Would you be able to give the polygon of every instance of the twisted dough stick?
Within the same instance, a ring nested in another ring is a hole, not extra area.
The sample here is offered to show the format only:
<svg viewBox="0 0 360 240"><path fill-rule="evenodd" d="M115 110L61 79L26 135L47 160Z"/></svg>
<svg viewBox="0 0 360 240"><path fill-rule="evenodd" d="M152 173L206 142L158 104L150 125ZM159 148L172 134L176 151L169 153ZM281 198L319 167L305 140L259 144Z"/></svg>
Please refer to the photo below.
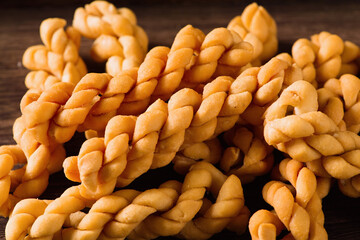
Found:
<svg viewBox="0 0 360 240"><path fill-rule="evenodd" d="M284 226L280 220L277 215L267 210L262 209L257 211L251 216L251 217L249 221L249 229L251 236L253 240L275 240L276 238L281 232L283 230Z"/></svg>
<svg viewBox="0 0 360 240"><path fill-rule="evenodd" d="M16 141L25 153L28 163L21 170L17 170L16 182L13 182L16 195L22 198L39 196L46 187L49 173L59 171L62 167L62 163L65 158L65 150L60 144L69 140L73 135L78 125L82 123L93 105L100 100L99 94L103 94L102 100L107 100L108 106L111 101L110 97L114 96L115 100L115 109L117 109L116 101L125 89L130 89L126 86L131 83L126 79L112 78L108 75L104 74L87 74L78 84L74 90L72 84L61 82L53 85L41 94L33 90L29 90L22 100L22 108L23 116L16 120L14 127L14 137ZM32 184L38 184L38 188L32 187Z"/></svg>
<svg viewBox="0 0 360 240"><path fill-rule="evenodd" d="M26 84L28 88L39 88L43 90L45 89L40 86L36 86L36 83L41 82L47 85L59 81L68 82L76 85L87 72L85 64L79 55L80 39L79 33L71 27L64 30L66 23L65 19L55 18L50 18L43 21L40 26L40 35L44 45L38 45L30 47L24 53L22 61L25 67L31 70L35 70L35 72L30 72L26 78ZM42 73L36 73L39 71L45 71L52 74L55 78L47 79L47 76ZM41 77L42 79L37 79L37 77Z"/></svg>
<svg viewBox="0 0 360 240"><path fill-rule="evenodd" d="M89 205L86 199L81 199L78 187L73 187L68 190L59 198L34 213L30 207L33 202L38 203L42 200L24 200L17 205L6 229L7 239L18 239L20 234L30 239L44 237L52 238L54 234L63 239L90 239L120 237L137 234L149 234L143 231L149 231L148 225L166 224L164 228L151 228L151 234L172 235L188 230L190 221L196 221L200 231L202 230L201 223L211 224L215 228L210 232L206 230L203 234L209 237L217 231L221 231L231 219L239 214L244 204L244 199L240 182L234 175L227 178L211 165L195 165L187 175L182 186L178 182L170 181L161 185L159 189L151 189L142 193L132 190L121 190L111 195L102 197L93 204L88 214L77 214L76 212ZM201 210L207 188L217 199L216 203L209 206L208 210ZM155 211L162 215L154 215ZM179 210L185 214L179 215ZM199 211L199 216L193 219ZM63 226L70 226L67 228L61 229ZM29 221L25 221L31 215ZM136 228L135 232L131 231Z"/></svg>
<svg viewBox="0 0 360 240"><path fill-rule="evenodd" d="M330 79L324 83L324 88L332 92L335 96L339 97L343 100L344 104L342 112L344 112L343 119L345 121L347 130L352 131L357 134L360 130L360 105L359 101L360 99L359 95L360 89L360 79L353 75L349 74L344 74L338 79Z"/></svg>
<svg viewBox="0 0 360 240"><path fill-rule="evenodd" d="M45 189L47 185L48 175L61 169L61 164L65 156L65 151L62 146L55 142L49 141L48 136L43 134L49 129L49 124L40 124L45 122L55 114L59 108L68 98L73 88L72 84L61 82L51 86L51 88L41 94L35 94L33 90L29 90L22 100L22 106L23 116L17 119L14 124L13 130L14 134L14 138L23 151L27 160L27 164L20 169L16 170L17 177L17 181L13 182L14 194L21 198L39 196ZM27 118L31 114L37 118Z"/></svg>
<svg viewBox="0 0 360 240"><path fill-rule="evenodd" d="M293 45L292 48L292 56L294 60L294 61L302 70L304 78L303 80L307 81L311 83L315 83L316 81L316 70L314 64L316 57L316 52L318 51L318 47L313 43L309 40L304 38L299 38L301 39L296 40Z"/></svg>
<svg viewBox="0 0 360 240"><path fill-rule="evenodd" d="M137 26L135 14L128 8L121 8L117 9L114 5L106 1L93 1L92 3L86 4L84 8L80 7L75 10L73 21L73 26L83 35L88 38L94 39L99 37L101 35L109 35L117 37L130 35L135 37L145 53L147 51L148 41L147 35L141 27Z"/></svg>
<svg viewBox="0 0 360 240"><path fill-rule="evenodd" d="M358 69L354 61L358 57L359 47L354 44L350 42L345 43L339 36L327 32L323 32L311 36L311 40L318 48L317 56L316 61L317 81L324 82L331 78L333 78L346 73L357 74Z"/></svg>
<svg viewBox="0 0 360 240"><path fill-rule="evenodd" d="M253 79L257 82L257 86L253 101L246 110L242 113L238 122L244 125L249 125L253 126L257 129L263 128L263 115L271 103L275 101L286 87L297 81L302 80L303 76L301 71L298 66L294 64L293 60L289 54L283 53L273 58L261 67L255 67L244 70L244 72L238 77Z"/></svg>
<svg viewBox="0 0 360 240"><path fill-rule="evenodd" d="M222 153L222 147L220 142L217 137L215 138L204 142L196 143L182 150L177 153L172 161L174 170L178 173L184 175L189 171L190 167L196 163L196 162L201 161L208 162L214 165L220 161Z"/></svg>
<svg viewBox="0 0 360 240"><path fill-rule="evenodd" d="M343 119L344 117L344 106L342 100L334 93L326 88L321 88L317 90L318 95L319 111L323 112L324 113L331 118L338 127L340 131L346 131L346 124Z"/></svg>
<svg viewBox="0 0 360 240"><path fill-rule="evenodd" d="M144 111L150 103L151 99L155 100L159 98L167 100L178 87L184 76L185 71L192 65L194 64L194 56L199 50L201 44L204 40L205 35L200 30L195 28L190 25L187 25L178 32L170 49L163 47L155 47L147 54L145 60L140 66L138 72L138 77L136 80L136 84L126 97L121 107L118 112L122 114L134 114L138 115Z"/></svg>
<svg viewBox="0 0 360 240"><path fill-rule="evenodd" d="M238 215L244 204L244 200L243 193L240 181L234 176L226 177L209 163L202 162L195 164L185 178L181 193L174 207L165 212L160 215L151 215L139 224L129 236L130 239L152 239L161 236L167 236L179 234L182 238L191 239L205 239L210 238L213 234L221 231L227 226L231 219ZM126 225L121 224L123 220L123 213L118 213L113 222L109 223L103 232L110 237L126 237L116 228L120 227L126 229ZM216 197L216 202L206 207L208 209L201 209L205 191L209 188L213 196Z"/></svg>
<svg viewBox="0 0 360 240"><path fill-rule="evenodd" d="M45 71L41 70L38 71L32 71L27 74L25 78L25 84L28 89L36 89L42 92L49 88L52 85L61 81L58 78L51 74Z"/></svg>
<svg viewBox="0 0 360 240"><path fill-rule="evenodd" d="M309 168L318 176L325 177L329 177L331 176L338 179L348 179L360 174L360 165L358 162L360 151L359 149L360 145L360 136L359 136L352 132L346 131L338 132L327 138L331 139L332 143L325 143L323 147L322 152L319 157L315 160L306 163L308 168ZM335 149L340 153L336 154L326 154ZM313 144L315 151L319 147ZM316 145L320 145L319 143Z"/></svg>
<svg viewBox="0 0 360 240"><path fill-rule="evenodd" d="M326 196L329 191L330 187L330 178L323 179L319 189L317 185L317 180L313 172L306 167L302 163L292 159L285 159L280 162L279 169L282 176L288 181L289 181L296 191L296 196L295 201L301 206L306 209L310 216L314 221L323 226L324 222L324 215L322 209L321 199Z"/></svg>
<svg viewBox="0 0 360 240"><path fill-rule="evenodd" d="M359 198L360 196L360 175L357 175L353 177L348 179L344 179L338 180L338 184L339 188L344 195L354 198Z"/></svg>
<svg viewBox="0 0 360 240"><path fill-rule="evenodd" d="M1 168L0 173L0 187L1 191L0 200L0 216L7 217L21 196L17 196L19 193L19 191L14 193L14 195L9 195L11 184L14 180L11 179L17 177L17 171L12 170L13 166L17 164L22 164L26 163L26 158L23 152L19 146L13 145L8 146L0 146L0 164ZM40 185L35 187L42 192Z"/></svg>
<svg viewBox="0 0 360 240"><path fill-rule="evenodd" d="M82 146L78 157L71 157L66 159L64 165L65 173L68 178L73 181L78 181L82 183L80 187L82 196L91 199L97 199L100 197L111 193L115 187L117 181L125 185L129 184L132 180L139 176L138 173L146 172L150 167L158 137L158 133L160 129L164 124L167 116L167 105L163 102L159 100L151 105L146 112L138 117L117 116L109 121L105 134L105 138L93 138L86 141ZM131 149L128 153L128 143L131 139Z"/></svg>
<svg viewBox="0 0 360 240"><path fill-rule="evenodd" d="M97 136L102 135L108 121L118 113L123 114L138 115L144 112L150 103L158 98L168 99L179 85L185 71L193 61L194 53L199 47L204 38L203 34L200 30L188 25L179 31L175 38L171 49L164 47L156 47L149 51L144 61L138 70L133 69L128 71L124 71L116 77L122 79L128 79L129 83L130 89L124 88L123 93L127 93L124 100L122 99L116 104L109 105L105 99L94 107L88 115L84 123L79 128L83 131L91 129L99 132ZM109 90L109 100L110 98L114 94ZM137 84L133 85L134 81Z"/></svg>
<svg viewBox="0 0 360 240"><path fill-rule="evenodd" d="M246 41L252 44L254 48L254 60L260 61L260 63L268 60L276 54L278 46L276 23L269 13L262 6L258 6L255 2L246 7L241 15L234 18L228 24L227 28L236 32Z"/></svg>
<svg viewBox="0 0 360 240"><path fill-rule="evenodd" d="M150 167L153 168L161 167L169 164L183 143L185 138L185 130L189 128L191 124L195 125L198 119L203 119L211 123L209 129L205 129L206 125L201 125L203 133L197 140L204 141L213 136L216 131L217 118L222 109L226 109L230 116L237 116L243 111L247 104L251 101L251 93L247 92L242 88L236 88L228 94L223 90L229 87L232 81L229 77L219 77L204 88L208 99L217 99L219 95L223 99L220 103L215 101L201 100L201 95L190 89L182 89L171 97L167 106L163 101L159 100L149 107L148 111L141 115L137 118L134 133L137 132L135 140L133 137L131 150L127 155L127 164L123 172L117 178L117 186L126 186L136 178L146 172ZM111 179L104 179L98 173L107 163L102 161L103 153L99 154L98 149L95 149L85 142L82 147L81 152L87 153L82 161L80 157L68 158L65 162L64 167L67 177L74 181L82 181L87 191L93 192L87 188L85 178L90 177L90 182L94 180L93 175L99 176L93 184L104 183ZM90 175L87 174L87 168L81 169L81 163L85 164L87 162L94 162L101 163L101 165L97 165L96 169L92 169ZM115 137L118 133L110 126L122 117L117 115L106 130L105 135L110 134ZM160 119L145 117L153 114L152 110L162 109ZM237 86L241 85L239 78L231 84ZM113 148L120 147L115 145L111 145L102 150L106 152L108 147ZM240 99L239 101L229 102L225 99ZM89 139L92 141L104 141ZM241 99L245 99L243 103ZM207 120L204 116L208 116ZM86 174L81 176L82 173Z"/></svg>
<svg viewBox="0 0 360 240"><path fill-rule="evenodd" d="M293 238L297 240L305 239L327 239L327 235L326 231L323 226L316 221L311 217L311 212L299 205L295 200L292 194L287 185L281 182L271 181L264 186L263 191L263 197L266 202L273 206L276 214L281 221L290 232Z"/></svg>
<svg viewBox="0 0 360 240"><path fill-rule="evenodd" d="M89 38L96 39L93 44L91 50L91 55L95 61L103 61L107 60L106 67L107 72L113 76L118 75L121 71L137 67L141 64L147 51L148 45L148 38L144 30L136 24L136 15L128 8L122 8L118 9L111 3L104 1L94 1L91 3L85 5L85 8L77 8L74 14L73 25L81 34Z"/></svg>
<svg viewBox="0 0 360 240"><path fill-rule="evenodd" d="M91 206L93 203L81 197L78 187L71 187L64 192L60 197L54 200L25 199L19 202L15 207L10 217L5 230L6 239L33 239L34 236L48 236L50 240L54 234L60 238L58 228L61 228L69 214L79 211L86 207ZM129 196L134 195L128 193Z"/></svg>
<svg viewBox="0 0 360 240"><path fill-rule="evenodd" d="M280 150L287 153L294 159L305 162L317 159L323 155L327 156L344 153L344 149L334 134L339 131L333 120L323 113L318 111L317 94L315 88L309 83L305 81L299 81L294 83L285 90L277 101L272 104L267 110L265 115L264 130L264 136L267 143L276 147ZM288 106L293 106L295 115L290 115L286 116Z"/></svg>
<svg viewBox="0 0 360 240"><path fill-rule="evenodd" d="M139 68L136 80L136 84L126 96L117 112L120 114L132 114L137 115L143 112L151 101L161 98L167 100L171 95L179 86L182 81L183 84L187 69L192 69L202 62L195 62L194 56L200 49L200 45L217 44L218 36L219 31L229 31L225 29L221 29L215 30L207 35L204 41L204 35L200 30L188 25L179 31L170 50L164 47L157 47L152 49L147 55L144 61ZM107 108L103 107L103 110L97 112L92 111L81 128L82 130L93 129L101 133L105 129L106 123L114 114L107 114ZM207 57L213 56L214 51L219 48L215 47L209 52L207 52ZM216 66L218 61L216 58L211 66ZM230 59L241 59L241 54ZM224 56L230 52L223 53L215 56ZM231 51L241 51L237 48L228 50ZM203 75L208 73L208 70L200 74ZM202 58L200 53L198 60Z"/></svg>
<svg viewBox="0 0 360 240"><path fill-rule="evenodd" d="M140 66L144 59L146 53L139 44L138 40L133 36L122 36L118 38L108 35L100 35L94 42L91 48L91 56L95 61L100 62L106 61L106 72L113 76L120 74L122 70L125 70Z"/></svg>
<svg viewBox="0 0 360 240"><path fill-rule="evenodd" d="M334 78L346 73L357 74L358 68L355 61L358 57L359 47L353 43L348 41L344 41L337 35L326 32L322 32L311 36L311 41L303 38L297 40L292 47L292 53L295 63L303 70L304 76L304 80L311 82L318 81L319 83L323 83L329 79Z"/></svg>
<svg viewBox="0 0 360 240"><path fill-rule="evenodd" d="M272 153L272 147L270 147L260 138L256 136L251 131L244 127L236 126L227 136L227 141L230 146L225 149L220 161L220 168L228 175L233 174L237 176L241 179L242 183L246 183L250 182L254 180L256 176L260 176L266 174L272 168L274 159ZM231 134L232 132L232 136L228 136Z"/></svg>
<svg viewBox="0 0 360 240"><path fill-rule="evenodd" d="M186 130L185 139L182 148L186 148L194 143L202 142L211 138L215 137L221 133L231 129L239 118L239 116L248 106L252 100L252 94L256 88L256 79L243 77L242 73L235 81L229 77L219 77L215 80L205 85L203 93L201 105L195 114L190 126Z"/></svg>
<svg viewBox="0 0 360 240"><path fill-rule="evenodd" d="M207 34L201 45L200 51L193 66L185 72L183 87L189 87L193 88L200 83L206 83L213 77L224 75L234 77L238 76L241 70L241 68L251 62L253 58L253 48L251 44L244 41L241 38L237 33L225 28L216 28Z"/></svg>

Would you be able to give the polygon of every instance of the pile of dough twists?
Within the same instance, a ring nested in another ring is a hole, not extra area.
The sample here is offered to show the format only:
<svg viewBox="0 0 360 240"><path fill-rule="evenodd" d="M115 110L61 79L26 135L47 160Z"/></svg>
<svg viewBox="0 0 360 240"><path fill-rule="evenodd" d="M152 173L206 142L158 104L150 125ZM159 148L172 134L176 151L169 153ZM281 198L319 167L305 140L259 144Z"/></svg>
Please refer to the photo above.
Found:
<svg viewBox="0 0 360 240"><path fill-rule="evenodd" d="M0 215L9 218L6 228L6 239L154 239L163 235L187 239L207 239L225 230L240 235L249 230L253 240L292 239L329 239L324 224L325 217L322 208L322 199L328 195L332 183L336 181L342 193L354 199L360 196L360 79L355 76L359 69L360 51L357 45L329 32L321 32L308 38L299 39L293 44L291 53L278 53L277 25L271 15L262 7L254 3L249 5L225 27L216 28L206 34L202 30L188 25L179 30L170 47L158 46L148 50L148 37L143 28L138 25L136 15L128 8L118 8L105 1L95 1L75 10L72 26L67 26L65 19L55 18L45 19L40 26L42 45L30 46L23 55L23 65L30 70L25 79L27 90L20 103L21 115L14 123L13 136L17 145L0 146ZM182 181L168 180L156 188L141 191L129 189L128 185L150 170L170 166L181 176ZM262 188L263 200L271 206L271 211L263 209L251 213L245 204L246 194L241 186L265 175L272 177ZM54 200L45 200L37 198L47 189L50 174L63 171L68 179L77 183ZM88 73L86 65L79 54L81 37L92 39L91 56L95 61L106 62L106 73ZM76 132L85 132L86 139L82 144L77 156L66 156L64 143L69 142Z"/></svg>

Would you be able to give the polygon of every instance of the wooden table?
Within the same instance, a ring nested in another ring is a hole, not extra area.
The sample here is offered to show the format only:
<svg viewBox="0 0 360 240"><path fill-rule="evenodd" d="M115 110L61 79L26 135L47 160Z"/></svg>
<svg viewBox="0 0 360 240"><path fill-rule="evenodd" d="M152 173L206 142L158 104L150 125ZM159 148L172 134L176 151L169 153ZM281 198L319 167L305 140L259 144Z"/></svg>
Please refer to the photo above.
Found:
<svg viewBox="0 0 360 240"><path fill-rule="evenodd" d="M17 2L0 2L0 144L13 144L12 133L12 125L15 119L20 116L19 103L26 90L24 83L24 77L28 71L21 64L22 55L27 47L41 43L38 29L42 20L49 17L61 17L67 19L70 24L75 7L82 6L85 2L78 1L74 3L69 0L58 3L42 0L38 0L28 3L18 0ZM333 1L323 1L315 3L299 1L261 1L260 4L264 5L276 20L281 51L289 51L293 42L300 37L308 37L323 30L338 34L344 39L352 41L360 46L360 3L354 0L337 2ZM207 32L216 27L226 26L229 20L241 13L243 9L249 2L243 1L188 1L168 1L124 0L121 4L134 10L138 18L138 22L148 34L150 41L150 48L159 45L170 46L175 35L179 29L187 24L191 24ZM323 207L326 219L325 226L329 235L329 239L360 239L360 199L351 199L342 195L335 186L323 202ZM261 178L244 187L246 202L252 212L261 207L269 208L262 199L260 189L267 180L266 178ZM140 189L157 186L168 177L177 178L171 171L171 166L149 173L131 185ZM57 173L50 178L50 185L41 198L54 198L58 196L73 183L67 180L62 173ZM88 66L89 71L98 72L104 71L104 65L94 63L89 56L91 41L84 39L81 50L81 54ZM83 139L82 134L77 134L70 144L65 145L69 155L76 155ZM213 239L236 239L235 235L226 232L214 236ZM4 230L7 220L0 217L0 238L4 240ZM248 232L240 239L250 239ZM120 3L116 3L119 8Z"/></svg>

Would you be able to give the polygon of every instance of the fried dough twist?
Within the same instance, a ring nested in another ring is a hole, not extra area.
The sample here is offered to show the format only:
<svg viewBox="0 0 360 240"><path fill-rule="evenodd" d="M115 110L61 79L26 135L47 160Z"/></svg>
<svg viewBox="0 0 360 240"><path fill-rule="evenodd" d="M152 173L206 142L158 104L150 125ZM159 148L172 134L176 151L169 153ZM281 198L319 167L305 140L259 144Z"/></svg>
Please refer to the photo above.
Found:
<svg viewBox="0 0 360 240"><path fill-rule="evenodd" d="M40 35L44 45L38 45L30 47L24 53L22 61L25 67L33 71L28 74L25 81L26 85L29 89L35 88L36 89L44 90L49 86L59 81L77 84L83 76L88 72L85 64L79 55L80 39L80 34L74 28L69 27L65 30L66 21L64 19L56 18L50 18L43 21L40 26Z"/></svg>

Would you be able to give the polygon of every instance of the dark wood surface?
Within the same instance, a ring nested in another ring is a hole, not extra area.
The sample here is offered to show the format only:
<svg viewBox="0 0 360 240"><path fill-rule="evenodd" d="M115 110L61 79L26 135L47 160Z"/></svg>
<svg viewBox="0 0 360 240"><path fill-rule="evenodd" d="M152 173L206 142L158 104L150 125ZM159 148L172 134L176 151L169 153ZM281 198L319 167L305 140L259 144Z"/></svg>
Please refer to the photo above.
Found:
<svg viewBox="0 0 360 240"><path fill-rule="evenodd" d="M28 1L19 1L1 1L0 7L0 144L13 144L12 133L12 125L15 119L20 116L19 102L26 90L24 83L24 77L28 71L21 64L22 55L27 47L41 43L38 29L42 20L49 17L61 17L67 19L70 25L75 8L83 5L85 1ZM308 37L313 34L325 30L339 35L344 39L352 41L360 45L360 3L353 1L322 1L314 3L310 1L259 1L260 4L264 5L276 20L278 27L278 34L281 51L289 51L292 43L300 37ZM148 34L150 41L150 47L161 45L170 46L177 31L187 24L191 24L207 32L216 27L226 26L230 19L241 13L243 9L249 2L245 1L146 1L138 0L134 1L116 2L117 7L124 6L131 8L137 15L139 24L143 27ZM360 199L353 199L343 196L335 185L329 195L324 199L323 204L326 220L325 226L329 235L329 239L360 239ZM136 181L132 186L141 189L158 186L164 179L173 178L182 179L171 171L171 166L148 173ZM260 191L267 178L263 177L244 187L246 202L252 212L262 207L270 208L263 202ZM57 173L50 178L50 183L47 191L43 194L42 198L54 198L60 195L65 189L73 184L65 178L62 173ZM89 71L98 72L104 71L104 66L94 63L89 56L91 41L83 39L81 54L88 65ZM66 144L66 148L69 155L77 154L83 138L82 134L78 134L72 139L71 144ZM239 237L225 231L212 239L250 239L249 234ZM0 217L0 239L5 239L4 234L6 219Z"/></svg>

